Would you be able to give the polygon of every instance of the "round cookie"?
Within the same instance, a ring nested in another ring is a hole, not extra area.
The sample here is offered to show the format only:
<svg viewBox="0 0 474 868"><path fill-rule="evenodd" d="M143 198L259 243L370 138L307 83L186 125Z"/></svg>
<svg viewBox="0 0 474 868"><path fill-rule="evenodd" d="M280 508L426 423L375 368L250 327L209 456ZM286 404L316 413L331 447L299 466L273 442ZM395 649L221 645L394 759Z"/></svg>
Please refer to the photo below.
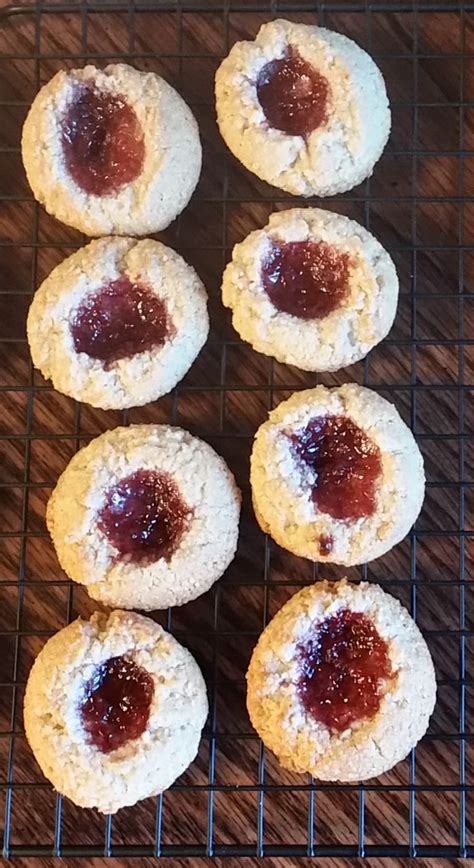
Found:
<svg viewBox="0 0 474 868"><path fill-rule="evenodd" d="M114 64L100 70L90 64L82 69L60 70L37 94L25 122L22 137L22 157L28 180L36 199L56 218L90 236L114 234L146 235L165 229L186 206L198 182L201 166L201 148L197 124L190 110L179 94L163 79L152 72L142 72L124 64Z"/></svg>
<svg viewBox="0 0 474 868"><path fill-rule="evenodd" d="M176 252L157 241L115 237L96 240L76 252L57 266L37 291L30 308L27 324L28 339L34 364L57 390L78 400L103 409L132 407L148 403L171 391L187 372L206 341L209 327L206 292L195 271Z"/></svg>
<svg viewBox="0 0 474 868"><path fill-rule="evenodd" d="M247 675L247 705L251 721L266 746L275 753L283 767L302 773L306 772L321 780L350 782L372 778L386 772L405 757L426 732L436 699L435 673L428 648L417 626L399 602L376 585L367 583L351 585L344 580L333 584L324 581L303 589L288 601L264 630L253 653Z"/></svg>
<svg viewBox="0 0 474 868"><path fill-rule="evenodd" d="M217 71L215 88L217 115L220 131L229 148L245 167L263 180L292 194L306 196L328 196L350 190L370 175L384 148L390 132L391 118L384 81L380 71L370 56L351 40L341 34L316 26L278 20L262 25L255 40L236 43Z"/></svg>
<svg viewBox="0 0 474 868"><path fill-rule="evenodd" d="M200 669L191 654L160 626L150 619L130 612L115 611L110 614L95 613L88 621L78 619L50 638L36 659L30 673L25 693L24 714L26 736L40 767L57 791L82 807L92 807L108 814L168 789L195 758L208 711L206 688Z"/></svg>
<svg viewBox="0 0 474 868"><path fill-rule="evenodd" d="M423 459L413 436L393 405L371 390L353 383L331 389L321 386L294 394L270 413L269 418L257 431L252 452L250 477L255 514L260 525L281 546L297 555L311 560L351 565L363 563L379 557L403 539L417 518L424 499L424 481Z"/></svg>
<svg viewBox="0 0 474 868"><path fill-rule="evenodd" d="M272 214L266 227L255 231L234 247L232 258L224 273L222 289L223 304L232 309L234 329L255 349L282 362L310 371L334 371L360 360L387 335L395 318L398 296L398 277L391 258L378 241L360 225L344 216L316 208L297 208Z"/></svg>
<svg viewBox="0 0 474 868"><path fill-rule="evenodd" d="M240 493L225 462L209 445L182 429L163 425L133 425L109 431L95 439L75 455L59 479L47 505L47 524L61 565L70 578L86 586L91 597L107 605L150 610L182 605L207 591L224 572L234 556L237 544L240 507Z"/></svg>

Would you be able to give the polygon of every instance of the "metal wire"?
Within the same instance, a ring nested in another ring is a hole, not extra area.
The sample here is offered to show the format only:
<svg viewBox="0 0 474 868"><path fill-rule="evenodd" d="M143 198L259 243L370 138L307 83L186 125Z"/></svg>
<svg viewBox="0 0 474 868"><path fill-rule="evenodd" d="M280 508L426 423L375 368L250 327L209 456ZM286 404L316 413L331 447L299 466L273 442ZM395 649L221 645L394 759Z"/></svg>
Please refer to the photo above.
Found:
<svg viewBox="0 0 474 868"><path fill-rule="evenodd" d="M0 597L5 612L0 622L0 660L0 784L4 800L3 857L27 856L138 856L437 857L474 857L468 810L474 799L470 764L474 735L467 711L473 692L471 588L466 570L473 536L474 392L470 378L473 366L472 304L467 259L474 254L474 242L466 220L474 189L465 187L474 136L467 137L467 118L474 110L469 34L474 32L474 3L358 2L160 2L79 2L44 3L0 9L0 30L15 37L0 55L0 68L29 63L32 88L37 91L54 66L113 58L143 65L156 60L174 62L173 84L186 87L190 61L207 61L215 68L233 42L234 15L255 30L262 21L282 13L303 14L329 28L340 14L342 25L365 33L365 46L377 60L412 64L412 91L402 99L392 99L394 110L410 112L410 140L392 145L389 158L404 160L405 187L380 190L376 175L357 190L325 205L360 218L404 265L399 318L407 321L387 341L347 375L312 378L246 352L221 316L207 346L206 364L165 399L138 415L133 410L114 417L77 406L47 421L39 414L56 395L26 363L24 328L11 332L9 310L22 308L42 277L42 257L57 251L56 261L86 240L50 224L42 230L43 213L26 188L0 190L0 232L28 214L28 238L0 237L3 259L29 257L28 280L0 284L0 379L0 406L19 423L0 424L0 455L18 464L14 478L8 463L0 474L0 507L5 520L0 533ZM21 716L21 698L30 659L46 638L82 611L87 599L49 562L49 540L37 510L55 481L56 464L36 466L36 449L49 448L51 456L68 455L106 428L135 421L166 421L189 426L239 466L244 494L248 500L247 458L254 428L285 394L320 381L330 384L353 378L392 397L417 435L428 464L426 515L399 548L396 563L387 559L351 572L351 577L374 579L403 600L420 622L438 664L439 688L448 698L424 741L433 750L448 745L437 782L421 780L414 750L404 774L360 785L335 785L284 777L243 718L244 670L230 666L233 649L251 648L275 609L275 595L287 595L318 578L319 569L282 553L256 530L251 516L244 516L241 545L235 567L188 616L170 610L160 621L194 651L206 674L211 710L203 741L208 759L157 800L152 814L127 812L101 822L90 814L86 841L70 804L54 796L27 756ZM256 226L251 207L282 208L294 201L268 188L235 190L235 164L222 150L215 165L223 168L219 183L200 186L193 201L214 211L205 244L195 239L183 213L167 241L200 267L215 266L209 281L212 306L218 304L218 279L235 239L235 211L244 209L237 222L239 238ZM420 77L424 62L457 63L459 88L450 98L426 98ZM90 36L102 13L123 13L127 45L106 53L90 47ZM421 164L425 158L456 160L458 184L448 191L420 192ZM423 111L456 111L459 142L421 142ZM75 52L43 50L46 24L59 14L80 31L80 46ZM422 43L423 23L434 14L447 14L446 31L459 26L460 44L444 53ZM173 15L176 45L144 50L138 32L158 15ZM424 237L422 209L448 207L456 209L450 237ZM200 16L221 34L220 50L189 44L185 16ZM402 24L412 41L409 49L379 50L374 29L382 16L389 33ZM457 799L456 833L450 836L425 822L441 798L446 812L453 797ZM392 232L391 244L380 229L380 210L400 207L411 237ZM427 291L423 256L436 263L456 257L457 285L450 291L438 264ZM384 827L383 816L396 796L404 799L404 833ZM349 838L339 833L331 811L343 811L351 798L356 800L355 823ZM23 112L31 100L5 87L0 95L0 113ZM212 102L211 85L204 85L197 98L189 100L203 128ZM224 751L231 751L235 768L231 782L222 779L220 768ZM1 158L19 161L19 138L0 145ZM286 825L287 798L297 799L296 832ZM65 601L61 616L49 605L55 594ZM232 724L222 725L222 708L230 703ZM31 599L45 621L31 622ZM374 812L383 831L378 841L372 829ZM228 829L232 811L246 819ZM33 573L29 563L31 546L38 546ZM9 515L12 498L17 505L17 525ZM179 834L184 817L189 828L186 839ZM210 166L205 180L215 180ZM8 326L1 330L3 310ZM237 364L234 353L245 353ZM235 610L242 594L242 611Z"/></svg>

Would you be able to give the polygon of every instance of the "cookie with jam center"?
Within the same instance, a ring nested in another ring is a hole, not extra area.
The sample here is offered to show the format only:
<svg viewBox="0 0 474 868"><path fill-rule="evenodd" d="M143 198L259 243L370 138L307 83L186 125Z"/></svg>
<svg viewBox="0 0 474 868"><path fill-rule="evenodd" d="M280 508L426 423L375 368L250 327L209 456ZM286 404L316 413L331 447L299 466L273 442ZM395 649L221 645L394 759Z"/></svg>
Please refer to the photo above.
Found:
<svg viewBox="0 0 474 868"><path fill-rule="evenodd" d="M398 277L392 259L379 242L359 224L342 215L316 208L296 208L273 213L265 227L251 233L234 248L231 261L224 272L222 287L223 303L232 310L233 324L238 333L257 350L282 362L310 371L334 371L359 361L388 334L396 313L398 298Z"/></svg>
<svg viewBox="0 0 474 868"><path fill-rule="evenodd" d="M186 206L199 180L202 156L198 127L191 110L174 88L154 72L142 72L126 64L112 64L101 70L91 65L78 69L59 71L37 94L25 121L22 137L22 157L28 180L36 199L57 219L89 236L120 235L148 235L166 228Z"/></svg>
<svg viewBox="0 0 474 868"><path fill-rule="evenodd" d="M382 774L404 759L425 733L435 704L436 690L435 672L428 648L417 626L400 602L372 583L351 584L344 580L334 583L321 581L296 593L282 608L264 630L253 653L247 675L247 705L251 721L266 746L274 752L284 767L300 773L309 773L320 780L348 782L366 780Z"/></svg>
<svg viewBox="0 0 474 868"><path fill-rule="evenodd" d="M311 560L351 565L367 562L383 555L406 536L419 514L424 498L425 480L422 456L411 431L402 420L394 406L374 391L353 383L330 389L323 386L295 393L271 412L268 419L257 431L252 451L250 476L254 508L259 525L281 546L297 555Z"/></svg>
<svg viewBox="0 0 474 868"><path fill-rule="evenodd" d="M209 327L206 291L194 269L175 251L155 240L114 237L94 240L56 266L37 291L30 307L27 323L28 340L34 364L57 390L79 401L104 409L122 409L146 404L171 391L188 371L207 339Z"/></svg>
<svg viewBox="0 0 474 868"><path fill-rule="evenodd" d="M222 575L234 557L237 545L240 510L240 493L233 476L223 459L206 443L183 429L164 425L131 425L106 432L92 441L75 455L60 477L47 505L47 525L61 565L72 580L84 585L92 598L110 606L151 610L181 605L205 593Z"/></svg>
<svg viewBox="0 0 474 868"><path fill-rule="evenodd" d="M371 57L354 42L345 36L325 28L278 19L264 24L253 41L237 42L217 70L215 85L217 118L222 137L231 151L244 166L264 181L295 195L325 197L348 191L370 176L385 147L390 131L391 117L385 85L381 72Z"/></svg>
<svg viewBox="0 0 474 868"><path fill-rule="evenodd" d="M27 683L24 706L25 732L31 748L44 774L58 791L78 805L109 814L166 790L195 758L208 711L206 688L200 669L191 654L157 623L139 614L117 610L108 614L96 613L88 620L77 619L50 638L34 662Z"/></svg>

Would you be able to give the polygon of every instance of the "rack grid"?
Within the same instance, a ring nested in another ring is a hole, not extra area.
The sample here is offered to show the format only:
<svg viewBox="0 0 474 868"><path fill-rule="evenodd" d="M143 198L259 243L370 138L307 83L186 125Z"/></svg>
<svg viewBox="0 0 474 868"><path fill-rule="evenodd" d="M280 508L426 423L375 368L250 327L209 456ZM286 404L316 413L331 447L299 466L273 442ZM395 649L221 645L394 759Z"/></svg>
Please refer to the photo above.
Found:
<svg viewBox="0 0 474 868"><path fill-rule="evenodd" d="M0 8L0 516L0 811L4 819L3 856L197 856L474 857L474 587L469 569L474 549L474 3L372 2L186 2L79 0ZM55 480L79 446L116 424L146 421L179 424L204 437L228 460L244 493L241 539L236 560L212 591L187 606L154 616L194 652L208 682L211 712L197 760L168 793L108 818L78 808L54 793L40 773L24 738L21 707L27 671L46 638L78 615L89 615L96 607L81 588L70 583L58 567L44 524L45 504ZM210 291L211 336L197 363L175 391L155 404L121 413L98 411L58 395L30 365L24 322L32 293L53 266L86 239L48 216L32 199L20 162L21 125L35 92L60 68L118 60L163 74L189 101L199 121L204 149L203 175L189 208L159 239L177 248L197 269ZM311 375L266 359L238 340L219 299L220 276L234 243L265 222L270 212L303 203L255 179L229 155L219 137L214 118L212 81L216 67L236 39L253 37L261 23L278 15L334 28L354 38L374 56L385 76L394 114L391 140L371 179L344 196L311 202L358 219L379 237L396 262L402 284L398 314L390 336L366 360L335 374ZM352 579L374 579L411 609L426 637L437 668L439 697L428 735L412 755L388 774L363 786L322 784L284 771L259 742L246 716L244 675L253 645L266 622L294 592L319 577L338 578L345 572ZM283 552L259 531L249 505L248 466L252 435L271 408L294 390L320 383L336 385L349 380L368 385L393 401L414 431L425 458L428 483L423 513L407 539L382 559L360 568L317 567Z"/></svg>

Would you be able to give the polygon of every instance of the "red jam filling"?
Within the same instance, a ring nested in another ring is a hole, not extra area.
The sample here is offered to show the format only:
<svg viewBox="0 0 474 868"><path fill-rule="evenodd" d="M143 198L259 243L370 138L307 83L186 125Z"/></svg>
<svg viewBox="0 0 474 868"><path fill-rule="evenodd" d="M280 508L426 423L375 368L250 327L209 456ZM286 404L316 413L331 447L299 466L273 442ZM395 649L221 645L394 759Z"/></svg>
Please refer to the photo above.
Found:
<svg viewBox="0 0 474 868"><path fill-rule="evenodd" d="M306 710L315 720L336 732L341 732L356 722L371 719L379 709L383 694L384 682L393 676L387 644L380 636L371 620L361 613L342 610L318 625L316 635L298 649L302 666L298 687L299 696Z"/></svg>
<svg viewBox="0 0 474 868"><path fill-rule="evenodd" d="M84 352L92 358L102 361L106 367L121 359L129 358L139 353L161 347L170 335L172 330L165 303L160 299L147 287L132 283L125 277L121 277L88 296L78 309L70 326L76 352Z"/></svg>
<svg viewBox="0 0 474 868"><path fill-rule="evenodd" d="M331 554L333 548L334 540L332 535L327 535L321 534L319 538L319 552L321 556L327 556Z"/></svg>
<svg viewBox="0 0 474 868"><path fill-rule="evenodd" d="M340 306L349 289L349 255L338 252L325 242L301 241L302 242L274 243L270 252L262 266L262 279L264 288L273 304L278 310L303 319L323 318Z"/></svg>
<svg viewBox="0 0 474 868"><path fill-rule="evenodd" d="M256 83L258 99L269 125L290 135L307 136L326 121L329 90L328 80L302 58L296 50L290 47L286 56L280 59L268 62L261 70Z"/></svg>
<svg viewBox="0 0 474 868"><path fill-rule="evenodd" d="M368 438L364 432L346 416L330 416L313 418L305 428L290 436L296 457L313 470L312 498L318 509L336 519L351 521L370 516L374 513L376 504L376 488L381 472L381 457L379 448Z"/></svg>
<svg viewBox="0 0 474 868"><path fill-rule="evenodd" d="M151 563L161 558L170 559L177 548L188 525L190 510L184 502L175 483L169 475L161 472L140 470L121 480L107 492L104 505L99 515L98 526L118 552L120 557L134 563Z"/></svg>
<svg viewBox="0 0 474 868"><path fill-rule="evenodd" d="M76 86L72 100L62 120L62 146L67 168L75 183L86 193L101 196L113 194L136 179L142 171L145 151L143 133L134 109L120 96L98 91L93 87L81 83Z"/></svg>
<svg viewBox="0 0 474 868"><path fill-rule="evenodd" d="M89 742L99 749L102 753L109 753L118 749L128 742L141 736L147 726L154 689L153 679L146 671L126 657L114 657L97 667L93 676L85 687L85 696L80 708L82 724L88 735Z"/></svg>

